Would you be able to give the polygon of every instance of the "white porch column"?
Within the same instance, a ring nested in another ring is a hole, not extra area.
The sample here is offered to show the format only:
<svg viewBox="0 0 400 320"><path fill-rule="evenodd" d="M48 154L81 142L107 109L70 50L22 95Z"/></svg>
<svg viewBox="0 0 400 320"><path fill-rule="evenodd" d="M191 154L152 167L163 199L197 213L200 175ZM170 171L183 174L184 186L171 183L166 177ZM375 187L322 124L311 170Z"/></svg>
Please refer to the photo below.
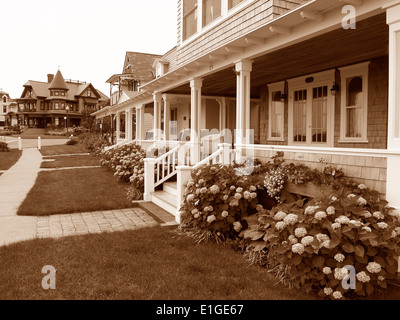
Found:
<svg viewBox="0 0 400 320"><path fill-rule="evenodd" d="M217 99L218 102L220 107L219 113L220 115L220 121L219 128L221 133L225 128L226 130L226 113L227 115L226 108L226 98L220 98L222 99Z"/></svg>
<svg viewBox="0 0 400 320"><path fill-rule="evenodd" d="M163 95L164 107L164 133L165 141L169 141L170 139L170 113L171 115L170 107L170 103L169 96L165 94Z"/></svg>
<svg viewBox="0 0 400 320"><path fill-rule="evenodd" d="M387 199L392 207L395 207L400 210L400 199L398 190L400 181L400 0L395 0L384 7L387 11L387 23L389 26L389 80L388 131L388 150L394 152L388 157L387 180Z"/></svg>
<svg viewBox="0 0 400 320"><path fill-rule="evenodd" d="M127 110L129 111L125 111L125 139L130 140L132 140L131 131L131 110Z"/></svg>
<svg viewBox="0 0 400 320"><path fill-rule="evenodd" d="M191 177L191 174L192 168L187 166L179 166L176 168L177 172L177 208L178 210L175 216L177 224L181 222L181 214L180 210L183 203L185 199L184 200L185 189L186 191L186 186Z"/></svg>
<svg viewBox="0 0 400 320"><path fill-rule="evenodd" d="M153 94L154 104L154 129L153 127L154 133L154 140L156 141L161 139L161 133L160 135L161 125L161 110L162 98L162 94L160 93L155 93Z"/></svg>
<svg viewBox="0 0 400 320"><path fill-rule="evenodd" d="M116 132L117 134L116 133L117 144L120 137L121 121L120 112L117 112L116 115Z"/></svg>
<svg viewBox="0 0 400 320"><path fill-rule="evenodd" d="M203 79L197 79L190 80L191 94L191 142L192 146L191 159L192 165L197 164L200 160L200 132L201 126L200 126L202 103L202 95L201 91Z"/></svg>
<svg viewBox="0 0 400 320"><path fill-rule="evenodd" d="M136 110L136 137L137 141L138 141L142 140L141 129L141 121L140 116L141 108L143 107L137 107Z"/></svg>
<svg viewBox="0 0 400 320"><path fill-rule="evenodd" d="M236 143L239 149L242 144L246 143L246 130L250 130L250 74L252 70L252 61L248 60L242 60L236 63L237 81L237 95L236 136Z"/></svg>

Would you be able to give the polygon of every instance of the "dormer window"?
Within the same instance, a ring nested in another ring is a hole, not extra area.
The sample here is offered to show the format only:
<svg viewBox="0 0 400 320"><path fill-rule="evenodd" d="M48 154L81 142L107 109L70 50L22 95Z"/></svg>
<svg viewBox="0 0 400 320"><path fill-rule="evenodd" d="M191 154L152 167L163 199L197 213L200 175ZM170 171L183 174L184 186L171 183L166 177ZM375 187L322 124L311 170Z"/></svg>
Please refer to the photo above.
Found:
<svg viewBox="0 0 400 320"><path fill-rule="evenodd" d="M3 96L3 103L7 103L7 97L5 96Z"/></svg>

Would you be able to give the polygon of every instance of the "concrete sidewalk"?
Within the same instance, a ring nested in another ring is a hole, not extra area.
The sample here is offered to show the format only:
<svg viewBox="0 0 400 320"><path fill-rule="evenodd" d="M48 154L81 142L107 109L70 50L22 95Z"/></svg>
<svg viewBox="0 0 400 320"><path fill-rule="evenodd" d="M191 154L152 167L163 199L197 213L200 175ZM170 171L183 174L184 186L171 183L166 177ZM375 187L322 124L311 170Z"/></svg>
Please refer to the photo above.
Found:
<svg viewBox="0 0 400 320"><path fill-rule="evenodd" d="M42 160L42 154L35 148L31 148L27 149L24 149L19 161L15 165L0 176L0 217L9 217L16 216L19 207L35 183L39 172Z"/></svg>

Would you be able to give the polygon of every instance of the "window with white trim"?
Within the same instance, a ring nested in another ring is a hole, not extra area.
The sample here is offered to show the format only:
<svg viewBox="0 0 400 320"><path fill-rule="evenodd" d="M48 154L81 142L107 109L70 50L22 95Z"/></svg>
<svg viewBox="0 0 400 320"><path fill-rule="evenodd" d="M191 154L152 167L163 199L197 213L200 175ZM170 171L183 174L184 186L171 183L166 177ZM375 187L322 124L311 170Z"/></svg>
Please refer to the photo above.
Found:
<svg viewBox="0 0 400 320"><path fill-rule="evenodd" d="M268 85L269 95L269 111L268 140L275 141L284 141L284 107L285 103L282 98L282 94L284 91L284 81L279 83L273 84Z"/></svg>
<svg viewBox="0 0 400 320"><path fill-rule="evenodd" d="M370 62L359 64L339 69L341 74L341 131L340 142L368 142L367 135L368 109L368 71Z"/></svg>
<svg viewBox="0 0 400 320"><path fill-rule="evenodd" d="M185 40L197 32L197 19L198 13L197 6L198 8L197 1L198 0L183 0L183 40Z"/></svg>
<svg viewBox="0 0 400 320"><path fill-rule="evenodd" d="M181 11L182 19L181 23L182 41L184 42L189 39L195 39L195 34L199 34L203 31L209 30L215 26L227 17L234 14L251 2L251 0L182 0L182 6Z"/></svg>

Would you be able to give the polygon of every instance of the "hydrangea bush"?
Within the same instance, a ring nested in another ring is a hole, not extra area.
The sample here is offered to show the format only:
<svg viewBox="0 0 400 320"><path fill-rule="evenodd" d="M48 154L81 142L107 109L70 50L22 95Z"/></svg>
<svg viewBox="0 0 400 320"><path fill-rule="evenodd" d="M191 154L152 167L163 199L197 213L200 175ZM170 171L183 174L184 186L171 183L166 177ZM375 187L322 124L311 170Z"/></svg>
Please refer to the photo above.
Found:
<svg viewBox="0 0 400 320"><path fill-rule="evenodd" d="M211 165L194 171L186 189L185 200L181 209L182 215L182 230L191 231L192 235L198 236L207 231L209 236L203 239L212 238L229 242L242 249L254 261L268 267L270 271L278 273L282 281L310 292L316 290L321 297L333 299L344 299L353 297L370 295L380 289L386 288L388 283L397 277L400 234L400 219L378 193L345 177L342 171L330 166L325 167L321 170L312 170L305 165L286 164L283 160L283 153L278 153L270 163L262 164L256 161L252 175L238 175L238 165L230 166ZM330 187L328 192L313 199L302 196L289 195L285 190L285 182L300 184L309 182ZM265 191L271 196L280 200L271 208L263 208L258 197ZM349 266L355 269L356 288L348 290L341 284L349 275ZM191 230L198 230L197 234Z"/></svg>
<svg viewBox="0 0 400 320"><path fill-rule="evenodd" d="M342 299L356 295L363 296L373 294L378 288L387 288L387 282L396 278L398 265L396 258L398 254L400 228L399 217L392 212L385 201L381 200L377 192L369 190L363 184L353 189L346 187L329 195L307 202L303 200L288 204L280 204L270 211L266 210L261 210L254 216L247 218L249 228L241 233L246 249L255 252L267 251L270 268L278 266L278 270L287 270L286 279L297 287L304 288L308 291L318 290L320 296L335 299ZM342 280L349 276L350 271L346 266L354 267L356 274L356 290L345 290L342 284Z"/></svg>
<svg viewBox="0 0 400 320"><path fill-rule="evenodd" d="M101 165L110 167L114 171L114 175L120 180L126 182L130 182L132 187L128 191L128 197L132 200L137 200L142 197L144 190L144 160L146 156L146 152L139 146L131 144L109 150L103 150L100 154Z"/></svg>
<svg viewBox="0 0 400 320"><path fill-rule="evenodd" d="M185 200L181 209L182 215L182 224L183 228L188 228L211 231L214 236L223 239L233 239L238 236L242 229L247 227L244 218L256 212L258 204L258 190L263 189L262 183L263 177L259 175L261 164L257 162L252 175L237 175L238 171L242 166L238 165L228 166L217 165L205 166L192 172L192 178L188 183L185 195Z"/></svg>

